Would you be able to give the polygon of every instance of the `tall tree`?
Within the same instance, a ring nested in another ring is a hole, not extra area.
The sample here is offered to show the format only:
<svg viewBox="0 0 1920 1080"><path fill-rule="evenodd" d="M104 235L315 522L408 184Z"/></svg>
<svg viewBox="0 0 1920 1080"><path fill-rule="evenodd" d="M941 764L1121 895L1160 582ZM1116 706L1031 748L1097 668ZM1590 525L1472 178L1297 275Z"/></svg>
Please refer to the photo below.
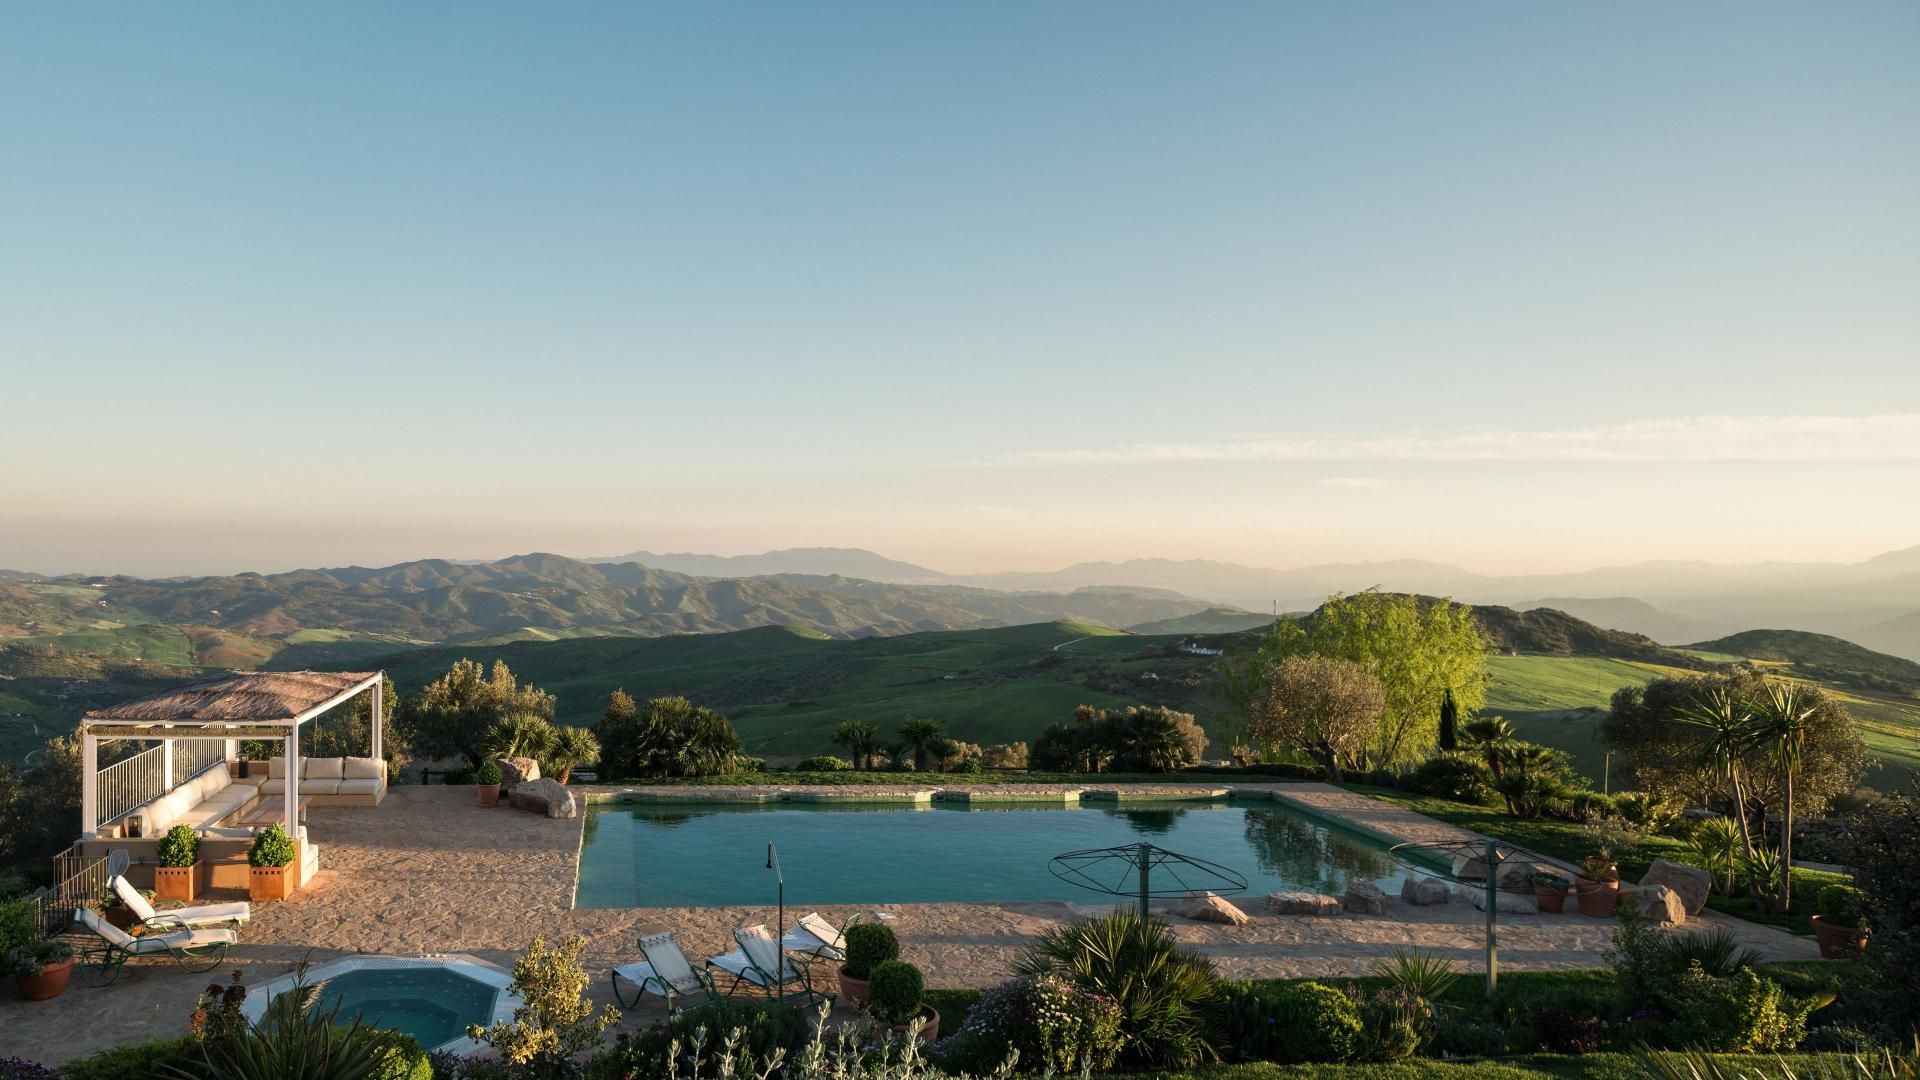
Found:
<svg viewBox="0 0 1920 1080"><path fill-rule="evenodd" d="M742 745L728 719L714 710L699 706L682 697L653 698L634 714L610 708L601 725L600 763L611 777L692 776L723 774L736 770Z"/></svg>
<svg viewBox="0 0 1920 1080"><path fill-rule="evenodd" d="M927 758L935 744L943 737L943 727L939 721L914 717L910 715L904 719L897 732L904 745L911 749L915 770L924 772Z"/></svg>
<svg viewBox="0 0 1920 1080"><path fill-rule="evenodd" d="M1804 765L1809 726L1817 710L1806 702L1800 684L1782 680L1767 680L1762 694L1750 704L1752 711L1748 734L1749 740L1771 760L1781 779L1783 794L1781 879L1778 893L1783 911L1790 910L1792 886L1792 853L1794 810L1794 784Z"/></svg>
<svg viewBox="0 0 1920 1080"><path fill-rule="evenodd" d="M874 724L852 720L847 720L840 723L831 737L832 743L846 748L856 767L862 770L872 770L875 751L880 742L879 728Z"/></svg>
<svg viewBox="0 0 1920 1080"><path fill-rule="evenodd" d="M1290 656L1270 666L1249 712L1248 733L1263 745L1299 749L1322 761L1332 782L1341 781L1343 763L1357 764L1377 734L1387 697L1379 680L1353 661L1323 656Z"/></svg>
<svg viewBox="0 0 1920 1080"><path fill-rule="evenodd" d="M1443 752L1450 752L1457 749L1458 708L1452 687L1448 687L1445 691L1440 711L1437 741L1438 749Z"/></svg>
<svg viewBox="0 0 1920 1080"><path fill-rule="evenodd" d="M476 768L484 761L488 735L495 724L513 714L529 714L551 722L555 715L555 697L531 685L520 686L504 661L496 661L490 671L470 659L462 659L406 704L406 725L415 754L430 758L463 757Z"/></svg>
<svg viewBox="0 0 1920 1080"><path fill-rule="evenodd" d="M1743 787L1746 751L1750 748L1751 715L1728 686L1709 687L1698 699L1675 715L1676 721L1695 730L1693 751L1697 761L1728 784L1732 812L1741 831L1744 853L1750 858L1754 850L1748 819L1748 809Z"/></svg>
<svg viewBox="0 0 1920 1080"><path fill-rule="evenodd" d="M1469 607L1449 601L1373 591L1332 596L1310 617L1278 620L1253 656L1229 664L1228 687L1249 704L1263 691L1266 670L1286 658L1311 655L1342 659L1357 664L1380 683L1384 704L1381 720L1361 754L1363 762L1381 767L1421 760L1438 745L1441 709L1451 693L1456 710L1471 714L1485 704L1488 639Z"/></svg>

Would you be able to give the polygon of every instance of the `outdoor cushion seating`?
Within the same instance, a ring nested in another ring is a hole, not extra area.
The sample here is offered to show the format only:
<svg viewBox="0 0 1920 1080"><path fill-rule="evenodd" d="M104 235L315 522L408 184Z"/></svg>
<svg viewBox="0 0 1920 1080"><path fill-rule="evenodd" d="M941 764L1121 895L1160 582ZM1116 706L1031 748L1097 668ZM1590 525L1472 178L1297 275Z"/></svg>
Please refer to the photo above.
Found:
<svg viewBox="0 0 1920 1080"><path fill-rule="evenodd" d="M99 943L84 962L86 975L94 985L105 985L113 981L128 959L137 956L166 955L195 973L208 971L221 963L238 936L230 929L183 929L159 933L146 933L136 937L108 923L90 907L78 907L76 914L81 925L98 937Z"/></svg>
<svg viewBox="0 0 1920 1080"><path fill-rule="evenodd" d="M318 805L376 805L383 798L387 786L385 762L377 758L361 757L310 757L301 759L301 776L298 789L298 795L312 798ZM274 757L269 761L269 777L261 784L260 793L264 796L283 795L286 789L285 757Z"/></svg>
<svg viewBox="0 0 1920 1080"><path fill-rule="evenodd" d="M840 961L845 959L845 944L842 932L817 913L809 913L800 918L781 940L782 948L830 960Z"/></svg>
<svg viewBox="0 0 1920 1080"><path fill-rule="evenodd" d="M623 1008L635 1008L644 994L653 993L665 999L670 1012L678 1011L677 998L692 997L699 999L696 1004L705 1004L716 1000L718 995L710 978L702 971L693 968L670 931L639 938L638 945L643 961L616 967L610 975L616 1000ZM622 990L622 981L636 988L633 999L629 1002Z"/></svg>
<svg viewBox="0 0 1920 1080"><path fill-rule="evenodd" d="M183 823L198 829L215 823L251 801L258 791L250 784L234 781L228 769L223 764L205 770L174 789L135 809L129 816L139 821L141 836L159 837L174 825Z"/></svg>
<svg viewBox="0 0 1920 1080"><path fill-rule="evenodd" d="M147 931L216 926L240 926L250 921L250 904L245 901L179 907L161 911L156 910L143 895L122 877L114 876L112 888L122 901L136 916Z"/></svg>

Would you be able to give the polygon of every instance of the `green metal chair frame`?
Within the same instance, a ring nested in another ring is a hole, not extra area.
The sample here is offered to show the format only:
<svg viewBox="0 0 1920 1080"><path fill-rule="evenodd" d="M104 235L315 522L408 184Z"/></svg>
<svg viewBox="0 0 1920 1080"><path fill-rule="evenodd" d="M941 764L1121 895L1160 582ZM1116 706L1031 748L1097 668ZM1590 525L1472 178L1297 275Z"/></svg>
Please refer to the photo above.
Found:
<svg viewBox="0 0 1920 1080"><path fill-rule="evenodd" d="M105 986L115 981L127 961L137 956L155 956L164 954L191 973L208 972L222 963L237 938L230 930L182 930L133 936L112 926L88 907L75 911L79 924L96 936L98 942L87 950L82 969L90 985Z"/></svg>

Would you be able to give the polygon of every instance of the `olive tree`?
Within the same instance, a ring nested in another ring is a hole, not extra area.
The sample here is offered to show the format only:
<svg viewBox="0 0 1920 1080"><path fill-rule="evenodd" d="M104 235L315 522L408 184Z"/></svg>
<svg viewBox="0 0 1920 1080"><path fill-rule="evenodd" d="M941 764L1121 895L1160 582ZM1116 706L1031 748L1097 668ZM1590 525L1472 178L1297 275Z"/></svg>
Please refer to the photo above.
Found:
<svg viewBox="0 0 1920 1080"><path fill-rule="evenodd" d="M495 726L511 716L527 715L552 723L557 703L552 695L531 685L521 687L504 661L496 661L490 671L474 660L462 659L413 698L407 699L402 727L408 732L414 753L427 758L463 757L476 769L485 759Z"/></svg>
<svg viewBox="0 0 1920 1080"><path fill-rule="evenodd" d="M1321 656L1290 656L1268 667L1249 709L1248 735L1264 745L1278 745L1302 750L1320 760L1334 783L1341 780L1343 763L1358 765L1369 746L1376 740L1387 698L1381 682L1353 661Z"/></svg>

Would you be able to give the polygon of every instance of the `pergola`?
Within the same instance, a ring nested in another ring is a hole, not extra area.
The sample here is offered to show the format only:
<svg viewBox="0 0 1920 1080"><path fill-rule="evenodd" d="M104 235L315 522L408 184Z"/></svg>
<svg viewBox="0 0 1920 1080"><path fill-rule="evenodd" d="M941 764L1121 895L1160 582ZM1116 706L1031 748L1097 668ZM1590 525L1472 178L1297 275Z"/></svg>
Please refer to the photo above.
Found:
<svg viewBox="0 0 1920 1080"><path fill-rule="evenodd" d="M99 828L99 742L103 739L158 740L163 771L150 798L167 793L190 777L173 777L173 743L178 740L225 740L224 760L235 757L239 740L279 740L285 748L284 824L289 836L298 836L300 726L363 693L371 690L370 757L382 757L383 672L294 672L231 672L190 683L144 699L86 713L81 724L83 762L82 837L93 840ZM132 808L120 807L116 815Z"/></svg>

